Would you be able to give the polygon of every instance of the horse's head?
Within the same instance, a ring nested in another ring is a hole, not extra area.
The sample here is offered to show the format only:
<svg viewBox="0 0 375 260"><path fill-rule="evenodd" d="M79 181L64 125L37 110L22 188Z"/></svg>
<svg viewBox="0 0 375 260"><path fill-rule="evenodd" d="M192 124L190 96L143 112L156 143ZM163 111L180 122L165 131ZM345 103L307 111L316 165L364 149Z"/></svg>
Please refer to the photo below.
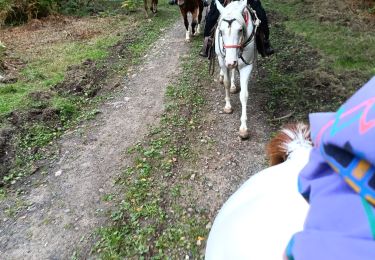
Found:
<svg viewBox="0 0 375 260"><path fill-rule="evenodd" d="M246 8L247 4L247 0L235 1L232 2L224 8L218 0L216 0L216 4L219 11L221 15L218 25L218 30L219 38L222 37L222 46L218 46L224 50L225 50L225 63L228 68L232 68L236 67L238 63L239 53L241 51L243 42L246 35L247 25L243 16L244 10L247 12Z"/></svg>

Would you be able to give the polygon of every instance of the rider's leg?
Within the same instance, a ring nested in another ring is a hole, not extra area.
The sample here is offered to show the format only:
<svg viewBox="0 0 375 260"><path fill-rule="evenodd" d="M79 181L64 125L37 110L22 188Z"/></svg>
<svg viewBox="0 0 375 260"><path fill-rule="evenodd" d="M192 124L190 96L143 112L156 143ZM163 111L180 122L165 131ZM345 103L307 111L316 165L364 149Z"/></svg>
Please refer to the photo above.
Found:
<svg viewBox="0 0 375 260"><path fill-rule="evenodd" d="M255 10L259 19L261 20L261 25L260 23L259 29L264 35L264 46L265 54L268 56L273 54L274 50L271 46L269 38L269 33L270 35L267 16L265 11L261 4L260 0L248 0L248 4L250 4L251 8Z"/></svg>
<svg viewBox="0 0 375 260"><path fill-rule="evenodd" d="M205 25L204 34L204 41L203 46L199 54L200 56L204 57L208 57L208 53L210 44L211 44L213 39L210 38L213 29L220 15L220 13L217 8L214 0L212 0L210 5L210 9L206 16L205 21L206 21ZM221 3L224 0L220 0Z"/></svg>

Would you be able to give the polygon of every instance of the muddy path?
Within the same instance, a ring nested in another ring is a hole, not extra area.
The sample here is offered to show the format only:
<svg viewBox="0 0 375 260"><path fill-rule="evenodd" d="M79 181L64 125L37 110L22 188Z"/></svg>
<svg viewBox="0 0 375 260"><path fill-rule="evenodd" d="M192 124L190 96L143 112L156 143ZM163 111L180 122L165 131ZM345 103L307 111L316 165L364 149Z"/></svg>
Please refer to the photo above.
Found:
<svg viewBox="0 0 375 260"><path fill-rule="evenodd" d="M49 165L48 172L36 173L26 181L28 185L21 194L10 194L1 204L0 217L1 221L0 232L0 254L2 259L66 259L74 256L76 248L91 248L84 245L91 243L92 232L105 223L106 219L105 213L110 205L102 200L102 196L115 190L114 182L125 166L129 163L125 151L139 140L146 134L150 125L157 124L164 107L163 103L165 88L179 73L179 58L187 52L189 45L184 42L182 25L179 21L159 39L145 56L142 64L133 71L129 79L124 79L121 89L113 99L108 99L100 108L101 113L94 121L88 122L65 134L59 142L59 155ZM10 217L5 212L11 212L13 207L17 207L17 213ZM86 255L90 252L80 252L81 255Z"/></svg>

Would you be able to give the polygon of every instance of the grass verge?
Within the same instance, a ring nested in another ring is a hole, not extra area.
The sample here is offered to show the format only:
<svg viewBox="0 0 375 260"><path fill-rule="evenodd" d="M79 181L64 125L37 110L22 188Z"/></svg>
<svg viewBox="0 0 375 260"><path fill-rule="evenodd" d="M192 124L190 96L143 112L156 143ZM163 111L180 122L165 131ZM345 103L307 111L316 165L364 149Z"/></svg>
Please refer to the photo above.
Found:
<svg viewBox="0 0 375 260"><path fill-rule="evenodd" d="M304 3L304 1L296 0L277 1L271 0L266 0L265 3L267 7L269 6L271 10L276 11L288 18L284 23L288 31L293 32L302 37L313 47L321 51L322 55L321 63L331 65L336 72L342 72L350 70L357 70L369 75L375 74L375 48L372 47L375 45L375 29L367 24L368 20L361 20L360 14L351 13L348 3L343 3L346 12L339 14L336 19L330 19L329 15L333 13L333 9L335 5L332 1L327 1L328 3L332 2L331 8L327 7L326 13L321 14L313 12L320 9L313 9L314 5L312 2ZM355 27L354 19L358 23ZM349 21L349 24L344 23L343 21Z"/></svg>
<svg viewBox="0 0 375 260"><path fill-rule="evenodd" d="M345 26L342 22L349 18L340 16L337 20L327 19L319 13L313 13L319 10L311 7L312 4L320 5L314 1L284 0L285 1L263 0L264 4L271 21L271 41L278 52L269 58L260 60L260 76L257 83L267 94L268 98L264 105L271 123L277 126L285 121L292 120L307 120L307 115L312 112L329 111L335 111L341 103L368 80L375 72L375 48L371 47L375 45L375 34L373 28L363 25L367 29L357 30L349 26ZM328 18L335 5L331 0L323 9ZM352 14L352 19L360 24L360 18Z"/></svg>
<svg viewBox="0 0 375 260"><path fill-rule="evenodd" d="M149 135L141 142L128 151L134 159L134 163L126 169L119 183L123 188L124 194L118 198L118 205L111 215L112 225L102 228L99 232L101 238L95 250L100 254L103 259L198 259L203 258L204 242L208 232L206 226L209 221L206 210L202 208L197 208L193 186L194 182L189 173L183 171L182 164L188 161L193 161L196 156L192 148L197 141L196 134L197 128L201 122L202 110L205 102L202 94L202 80L207 74L207 64L197 60L200 39L194 42L195 46L188 57L183 58L182 63L183 71L178 82L167 87L166 96L166 108L159 126L152 128Z"/></svg>
<svg viewBox="0 0 375 260"><path fill-rule="evenodd" d="M43 52L38 55L30 54L28 63L20 72L19 80L15 83L3 85L0 89L0 149L0 158L4 163L0 170L0 175L3 184L15 183L24 176L34 172L39 168L34 162L48 156L44 147L60 136L65 131L83 120L91 119L99 112L97 106L106 96L111 95L131 67L139 62L150 45L159 37L160 33L178 17L178 11L161 4L158 15L149 20L145 20L142 12L127 16L122 15L112 19L113 31L107 29L103 34L85 41L62 41L48 45ZM120 27L127 28L125 32Z"/></svg>

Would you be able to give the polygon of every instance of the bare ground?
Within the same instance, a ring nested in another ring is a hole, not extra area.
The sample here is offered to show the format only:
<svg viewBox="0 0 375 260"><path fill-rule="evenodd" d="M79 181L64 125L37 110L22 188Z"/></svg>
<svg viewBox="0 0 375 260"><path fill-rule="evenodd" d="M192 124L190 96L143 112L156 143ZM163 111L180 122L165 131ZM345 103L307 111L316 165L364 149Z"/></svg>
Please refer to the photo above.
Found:
<svg viewBox="0 0 375 260"><path fill-rule="evenodd" d="M150 125L157 124L163 109L163 101L165 88L178 74L179 57L188 51L188 45L183 41L181 23L178 23L160 39L145 56L143 64L136 69L129 80L124 78L123 89L117 93L115 98L108 100L100 109L101 113L96 120L80 126L72 132L65 134L59 143L59 156L49 165L48 172L36 173L26 181L28 187L19 195L15 192L2 202L0 214L1 223L0 230L0 251L2 259L65 259L71 257L77 248L86 248L85 244L90 243L92 232L106 221L105 212L111 204L104 203L102 198L105 194L115 191L114 182L121 171L129 162L124 152L146 134ZM8 217L14 206L21 210L14 216ZM84 256L90 252L83 252Z"/></svg>
<svg viewBox="0 0 375 260"><path fill-rule="evenodd" d="M207 210L212 221L225 200L235 191L250 177L254 174L265 168L267 164L265 156L265 146L272 132L266 120L267 117L261 108L262 102L264 102L264 96L257 86L256 79L258 75L257 67L253 73L254 77L250 80L249 87L249 97L247 109L248 121L248 126L250 130L250 136L249 140L241 140L238 135L241 112L241 105L238 94L231 95L231 102L235 112L232 114L227 114L223 113L224 101L225 94L223 85L218 82L218 70L214 75L216 79L211 84L204 87L204 94L207 102L203 126L199 133L200 143L196 152L200 154L199 159L194 166L190 165L183 167L199 169L195 172L195 177L201 180L194 183L195 187L197 206Z"/></svg>

